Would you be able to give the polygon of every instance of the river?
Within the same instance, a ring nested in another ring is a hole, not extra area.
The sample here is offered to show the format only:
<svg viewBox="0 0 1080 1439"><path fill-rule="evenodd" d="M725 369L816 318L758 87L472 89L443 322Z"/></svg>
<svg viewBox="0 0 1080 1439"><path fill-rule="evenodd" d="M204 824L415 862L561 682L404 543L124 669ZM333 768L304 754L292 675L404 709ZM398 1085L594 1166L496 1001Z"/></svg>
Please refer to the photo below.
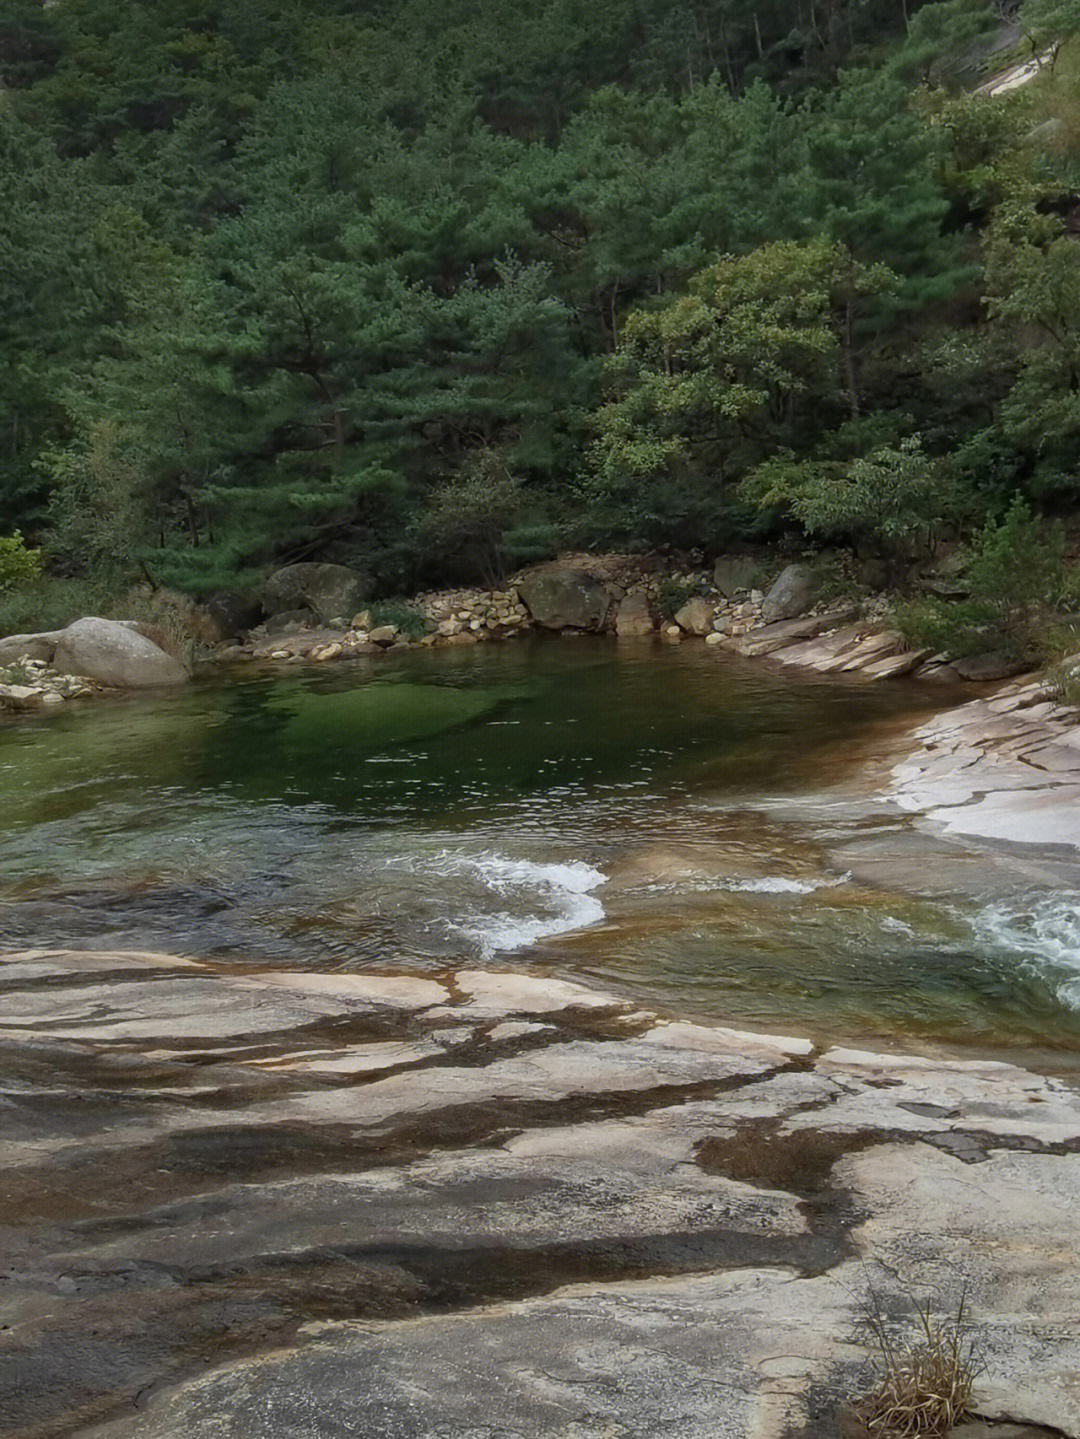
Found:
<svg viewBox="0 0 1080 1439"><path fill-rule="evenodd" d="M875 801L862 774L908 726L950 697L931 687L801 677L692 646L664 647L581 637L391 655L346 666L216 675L175 694L100 700L0 728L0 944L156 950L241 964L436 974L463 962L582 977L670 1010L776 1031L1067 1057L1080 1039L1080 895L981 874L953 886L927 855L924 884L866 875L848 860L896 835L921 854L912 824Z"/></svg>

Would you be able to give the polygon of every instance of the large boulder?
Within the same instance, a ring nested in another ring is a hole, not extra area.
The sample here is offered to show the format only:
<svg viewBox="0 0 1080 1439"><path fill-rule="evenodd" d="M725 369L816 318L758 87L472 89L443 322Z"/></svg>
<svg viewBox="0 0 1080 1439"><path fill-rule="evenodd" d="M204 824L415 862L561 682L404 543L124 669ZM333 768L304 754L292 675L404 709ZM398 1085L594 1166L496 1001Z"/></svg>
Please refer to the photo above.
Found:
<svg viewBox="0 0 1080 1439"><path fill-rule="evenodd" d="M583 571L570 568L553 568L526 576L518 585L519 595L534 620L546 629L559 630L567 628L596 631L603 629L612 601L610 593L604 585Z"/></svg>
<svg viewBox="0 0 1080 1439"><path fill-rule="evenodd" d="M210 596L196 608L196 622L201 637L211 644L217 644L232 640L256 626L262 617L263 607L259 600L241 596L229 591L221 591Z"/></svg>
<svg viewBox="0 0 1080 1439"><path fill-rule="evenodd" d="M714 582L718 591L725 598L730 598L742 591L749 591L757 587L763 577L763 567L760 561L752 556L738 555L726 555L717 559L714 570Z"/></svg>
<svg viewBox="0 0 1080 1439"><path fill-rule="evenodd" d="M650 635L655 631L656 623L650 598L646 591L642 590L628 595L619 603L615 625L617 635L625 637Z"/></svg>
<svg viewBox="0 0 1080 1439"><path fill-rule="evenodd" d="M716 607L714 601L703 596L693 596L673 616L675 623L684 631L695 636L706 636L712 629Z"/></svg>
<svg viewBox="0 0 1080 1439"><path fill-rule="evenodd" d="M794 618L805 614L814 605L818 592L818 582L810 567L803 564L791 564L784 569L765 597L762 607L762 619L767 623Z"/></svg>
<svg viewBox="0 0 1080 1439"><path fill-rule="evenodd" d="M371 583L368 577L353 569L335 564L310 562L288 565L272 574L263 587L262 603L268 615L305 608L311 610L324 623L337 618L347 619L361 609L371 592Z"/></svg>
<svg viewBox="0 0 1080 1439"><path fill-rule="evenodd" d="M75 621L56 636L53 666L59 673L83 676L104 685L122 688L139 688L182 683L188 679L187 671L176 659L126 623L89 617Z"/></svg>

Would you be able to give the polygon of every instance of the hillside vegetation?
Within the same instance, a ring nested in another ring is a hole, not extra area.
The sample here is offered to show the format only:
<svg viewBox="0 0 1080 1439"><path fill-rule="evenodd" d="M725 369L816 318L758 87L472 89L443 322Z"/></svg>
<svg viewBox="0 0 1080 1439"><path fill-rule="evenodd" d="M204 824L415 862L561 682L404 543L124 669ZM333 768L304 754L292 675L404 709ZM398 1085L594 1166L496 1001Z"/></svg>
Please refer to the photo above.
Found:
<svg viewBox="0 0 1080 1439"><path fill-rule="evenodd" d="M848 546L892 564L934 539L1071 513L1080 501L1080 40L1080 3L881 0L388 0L56 0L10 0L0 27L0 537L20 530L54 576L119 588L139 575L195 593L252 585L271 563L322 557L368 570L381 593L496 574L567 545L720 549L745 540ZM972 93L983 74L1044 52L1048 61L1034 82L1000 99Z"/></svg>

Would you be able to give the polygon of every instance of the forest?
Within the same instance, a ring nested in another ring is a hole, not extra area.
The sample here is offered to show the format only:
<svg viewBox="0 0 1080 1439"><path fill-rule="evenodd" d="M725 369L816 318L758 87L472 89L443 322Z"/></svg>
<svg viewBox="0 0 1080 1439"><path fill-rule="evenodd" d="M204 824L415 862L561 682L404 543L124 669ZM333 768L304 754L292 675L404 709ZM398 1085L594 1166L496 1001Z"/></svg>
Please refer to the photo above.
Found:
<svg viewBox="0 0 1080 1439"><path fill-rule="evenodd" d="M943 537L1008 533L1080 511L1080 40L1080 0L510 0L55 0L9 0L0 27L0 542L12 575L31 546L56 581L113 594L139 577L195 595L251 588L272 564L316 558L357 566L382 594L498 576L567 547L720 551L739 543L845 548L888 566ZM1036 80L1004 96L978 93L983 77L1035 56L1044 61Z"/></svg>

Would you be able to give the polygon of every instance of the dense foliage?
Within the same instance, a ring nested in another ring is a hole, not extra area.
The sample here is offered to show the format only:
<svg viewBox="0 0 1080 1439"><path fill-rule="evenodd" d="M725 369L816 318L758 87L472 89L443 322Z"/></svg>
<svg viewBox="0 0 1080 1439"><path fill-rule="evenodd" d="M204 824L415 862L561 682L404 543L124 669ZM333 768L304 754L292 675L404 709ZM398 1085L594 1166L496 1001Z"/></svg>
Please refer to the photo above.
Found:
<svg viewBox="0 0 1080 1439"><path fill-rule="evenodd" d="M1080 62L1067 42L1080 17L1070 0L944 0L484 0L199 0L179 7L160 0L9 0L0 30L0 536L21 529L56 574L149 578L197 592L249 586L274 561L323 557L364 566L387 594L432 579L488 577L568 543L695 546L711 552L743 536L777 536L891 554L945 531L971 532L1020 497L1065 512L1080 500L1080 239L1067 228L1080 185ZM1034 51L1052 58L1036 84L1001 99L971 93L981 70Z"/></svg>

